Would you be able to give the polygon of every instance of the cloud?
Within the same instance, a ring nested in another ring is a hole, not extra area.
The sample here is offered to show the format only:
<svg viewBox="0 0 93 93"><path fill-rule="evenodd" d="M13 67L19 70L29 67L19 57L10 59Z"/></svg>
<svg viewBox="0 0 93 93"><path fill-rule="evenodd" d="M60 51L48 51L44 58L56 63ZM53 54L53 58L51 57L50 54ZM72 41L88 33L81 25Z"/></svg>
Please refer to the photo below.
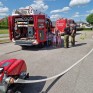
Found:
<svg viewBox="0 0 93 93"><path fill-rule="evenodd" d="M62 16L58 14L54 14L56 15L51 15L50 18L54 20L59 19L57 18L62 18Z"/></svg>
<svg viewBox="0 0 93 93"><path fill-rule="evenodd" d="M6 7L0 7L0 13L5 13L9 11L10 10Z"/></svg>
<svg viewBox="0 0 93 93"><path fill-rule="evenodd" d="M0 6L3 6L2 2L0 2Z"/></svg>
<svg viewBox="0 0 93 93"><path fill-rule="evenodd" d="M75 15L71 16L75 18L76 17L80 17L80 15L76 14L78 15Z"/></svg>
<svg viewBox="0 0 93 93"><path fill-rule="evenodd" d="M9 14L5 13L0 13L0 16L7 16Z"/></svg>
<svg viewBox="0 0 93 93"><path fill-rule="evenodd" d="M88 13L93 13L93 8L92 10L86 11Z"/></svg>
<svg viewBox="0 0 93 93"><path fill-rule="evenodd" d="M77 12L72 16L75 17L80 17L79 12Z"/></svg>
<svg viewBox="0 0 93 93"><path fill-rule="evenodd" d="M74 13L77 15L79 15L79 12Z"/></svg>
<svg viewBox="0 0 93 93"><path fill-rule="evenodd" d="M39 10L42 11L46 11L48 9L48 5L45 4L43 0L34 0L34 4L31 5L33 9Z"/></svg>
<svg viewBox="0 0 93 93"><path fill-rule="evenodd" d="M90 2L92 0L71 0L69 4L69 6L74 6L86 4Z"/></svg>
<svg viewBox="0 0 93 93"><path fill-rule="evenodd" d="M62 12L66 12L70 10L70 8L68 7L64 7L64 8L51 11L50 13L55 13Z"/></svg>
<svg viewBox="0 0 93 93"><path fill-rule="evenodd" d="M77 12L71 17L74 18L85 17L89 15L90 14L81 14L78 12Z"/></svg>
<svg viewBox="0 0 93 93"><path fill-rule="evenodd" d="M2 2L0 2L0 16L1 18L8 15L9 14L7 14L9 10L8 7L4 6Z"/></svg>
<svg viewBox="0 0 93 93"><path fill-rule="evenodd" d="M32 2L34 3L28 6L19 8L21 9L24 8L28 9L29 7L30 6L34 9L42 12L46 11L48 8L48 4L47 6L44 2L44 0L35 0Z"/></svg>

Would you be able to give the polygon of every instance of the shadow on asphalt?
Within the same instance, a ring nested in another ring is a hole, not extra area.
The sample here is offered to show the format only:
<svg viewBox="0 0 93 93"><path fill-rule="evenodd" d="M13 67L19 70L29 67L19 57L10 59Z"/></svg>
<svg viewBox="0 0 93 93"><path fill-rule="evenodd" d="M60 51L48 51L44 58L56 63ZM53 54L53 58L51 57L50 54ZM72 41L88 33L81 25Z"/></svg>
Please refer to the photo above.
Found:
<svg viewBox="0 0 93 93"><path fill-rule="evenodd" d="M23 84L23 88L19 91L21 91L21 93L40 93L45 85L46 82L41 82L39 83L33 83L27 84ZM47 78L46 76L29 76L31 77L27 80L39 80Z"/></svg>
<svg viewBox="0 0 93 93"><path fill-rule="evenodd" d="M21 50L28 51L36 51L47 50L51 50L56 49L63 48L63 44L62 47L58 47L48 46L40 47L36 46L26 47L23 49Z"/></svg>
<svg viewBox="0 0 93 93"><path fill-rule="evenodd" d="M63 47L58 47L48 46L50 47L46 47L41 50L51 50L63 48L65 47L61 46Z"/></svg>
<svg viewBox="0 0 93 93"><path fill-rule="evenodd" d="M41 92L42 93L48 93L50 90L57 82L63 75L64 77L64 74L54 80L48 87L46 90Z"/></svg>
<svg viewBox="0 0 93 93"><path fill-rule="evenodd" d="M64 45L63 42L61 47L53 47L52 45L50 46L45 46L41 47L35 46L30 46L22 48L22 50L27 51L36 51L47 50L51 50L55 49L64 48ZM86 43L81 43L79 44L75 44L74 48L75 47L81 46L86 44L88 43ZM76 41L74 42L79 42L77 41ZM70 41L70 43L71 43L71 42Z"/></svg>
<svg viewBox="0 0 93 93"><path fill-rule="evenodd" d="M83 46L81 45L86 45L88 43L79 43L81 44L77 44L73 47Z"/></svg>
<svg viewBox="0 0 93 93"><path fill-rule="evenodd" d="M42 91L44 87L46 82L35 83L29 84L24 84L24 86L22 90L21 89L21 93L48 93L51 89L57 82L64 74L54 80L47 88L45 91ZM27 80L39 80L47 78L46 76L32 76Z"/></svg>
<svg viewBox="0 0 93 93"><path fill-rule="evenodd" d="M25 46L21 48L23 49L22 50L26 51L24 50L29 51L38 51L42 49L42 47L34 46L26 46L28 47Z"/></svg>

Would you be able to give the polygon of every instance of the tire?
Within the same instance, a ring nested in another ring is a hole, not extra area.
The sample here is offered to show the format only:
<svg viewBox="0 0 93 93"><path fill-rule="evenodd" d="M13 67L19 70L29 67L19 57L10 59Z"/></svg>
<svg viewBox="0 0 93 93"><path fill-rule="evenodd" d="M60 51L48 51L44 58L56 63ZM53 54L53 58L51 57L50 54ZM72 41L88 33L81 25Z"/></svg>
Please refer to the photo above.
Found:
<svg viewBox="0 0 93 93"><path fill-rule="evenodd" d="M25 46L21 46L22 48L22 50L24 50L28 48Z"/></svg>
<svg viewBox="0 0 93 93"><path fill-rule="evenodd" d="M40 48L42 48L46 45L44 43L40 43L38 46Z"/></svg>

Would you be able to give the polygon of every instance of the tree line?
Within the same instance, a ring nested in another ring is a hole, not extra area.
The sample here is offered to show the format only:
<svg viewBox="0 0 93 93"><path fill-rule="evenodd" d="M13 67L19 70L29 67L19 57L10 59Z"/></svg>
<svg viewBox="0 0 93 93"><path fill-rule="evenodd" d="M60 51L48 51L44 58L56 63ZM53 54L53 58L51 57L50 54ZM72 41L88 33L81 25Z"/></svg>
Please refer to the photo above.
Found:
<svg viewBox="0 0 93 93"><path fill-rule="evenodd" d="M86 19L86 20L89 24L93 25L93 13L89 15L88 15Z"/></svg>
<svg viewBox="0 0 93 93"><path fill-rule="evenodd" d="M0 20L0 28L6 28L4 29L8 28L8 17L6 17Z"/></svg>

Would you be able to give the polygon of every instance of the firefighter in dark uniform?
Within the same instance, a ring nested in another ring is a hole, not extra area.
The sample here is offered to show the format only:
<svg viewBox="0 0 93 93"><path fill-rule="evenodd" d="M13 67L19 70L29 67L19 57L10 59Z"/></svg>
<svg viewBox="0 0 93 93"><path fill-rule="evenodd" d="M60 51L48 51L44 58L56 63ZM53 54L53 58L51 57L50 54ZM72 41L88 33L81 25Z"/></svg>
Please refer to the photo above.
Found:
<svg viewBox="0 0 93 93"><path fill-rule="evenodd" d="M75 46L75 41L76 29L76 25L74 24L72 25L71 34L71 45L74 46Z"/></svg>
<svg viewBox="0 0 93 93"><path fill-rule="evenodd" d="M67 23L65 30L64 28L64 46L65 48L69 48L69 39L70 31L70 27Z"/></svg>

